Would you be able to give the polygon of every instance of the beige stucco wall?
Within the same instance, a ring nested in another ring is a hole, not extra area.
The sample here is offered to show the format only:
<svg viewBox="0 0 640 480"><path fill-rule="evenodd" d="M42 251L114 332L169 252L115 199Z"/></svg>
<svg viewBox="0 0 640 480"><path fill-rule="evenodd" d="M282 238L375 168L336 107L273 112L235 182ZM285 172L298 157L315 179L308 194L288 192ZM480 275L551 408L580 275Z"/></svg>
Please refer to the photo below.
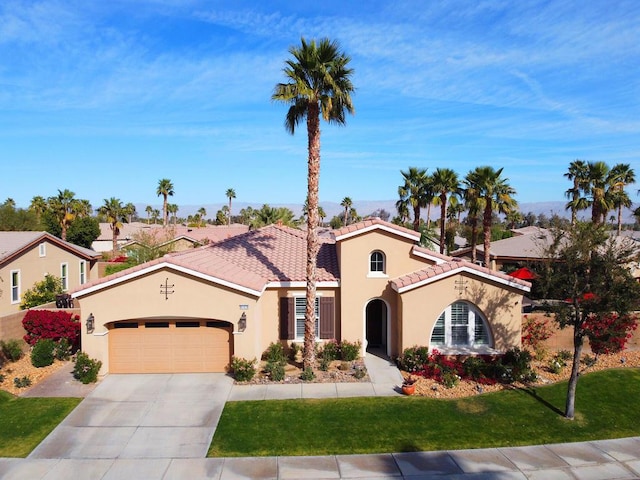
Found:
<svg viewBox="0 0 640 480"><path fill-rule="evenodd" d="M401 301L403 338L402 349L416 345L429 345L430 336L437 319L447 306L457 301L467 301L479 309L488 321L494 341L494 348L501 351L520 346L521 334L521 320L522 292L496 284L465 274L457 274L401 294ZM460 291L462 284L465 289Z"/></svg>
<svg viewBox="0 0 640 480"><path fill-rule="evenodd" d="M363 345L363 352L366 347L365 318L367 304L374 299L382 299L388 307L387 320L389 325L388 354L395 355L399 353L400 345L397 312L398 308L396 292L392 290L388 280L424 268L428 265L427 261L413 256L411 251L416 242L381 230L374 230L340 241L337 245L341 279L341 312L342 325L341 340L361 341ZM375 249L384 253L386 270L384 276L369 276L370 255Z"/></svg>
<svg viewBox="0 0 640 480"><path fill-rule="evenodd" d="M82 258L50 242L45 240L46 255L40 258L39 251L39 244L25 252L0 268L0 316L6 315L20 311L20 302L12 303L11 298L11 271L20 270L20 298L26 290L31 289L36 282L42 281L47 273L57 277L61 277L61 263L68 263L68 290L72 290L80 286L80 262ZM96 263L86 259L86 283L97 276Z"/></svg>
<svg viewBox="0 0 640 480"><path fill-rule="evenodd" d="M257 306L257 297L243 293L168 269L162 269L77 298L82 310L82 348L90 356L103 362L102 374L108 372L109 367L108 348L108 324L116 321L132 319L167 318L193 318L229 321L234 326L233 345L233 355L252 359L259 343L255 340L262 321L262 311ZM85 320L91 312L95 318L95 331L91 334L87 334ZM242 334L237 332L238 321L244 311L247 317L247 328ZM166 280L174 292L166 296L161 293L161 286ZM247 305L247 310L241 310L239 305Z"/></svg>

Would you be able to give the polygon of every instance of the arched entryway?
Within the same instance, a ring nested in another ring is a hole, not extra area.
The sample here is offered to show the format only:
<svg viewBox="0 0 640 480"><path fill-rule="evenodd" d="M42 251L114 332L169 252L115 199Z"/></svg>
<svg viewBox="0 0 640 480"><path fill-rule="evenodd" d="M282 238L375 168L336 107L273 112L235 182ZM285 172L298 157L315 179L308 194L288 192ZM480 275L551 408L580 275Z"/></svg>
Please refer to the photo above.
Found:
<svg viewBox="0 0 640 480"><path fill-rule="evenodd" d="M388 311L386 303L380 299L373 299L367 304L365 313L366 319L366 329L367 351L372 351L385 354L385 356L388 352Z"/></svg>

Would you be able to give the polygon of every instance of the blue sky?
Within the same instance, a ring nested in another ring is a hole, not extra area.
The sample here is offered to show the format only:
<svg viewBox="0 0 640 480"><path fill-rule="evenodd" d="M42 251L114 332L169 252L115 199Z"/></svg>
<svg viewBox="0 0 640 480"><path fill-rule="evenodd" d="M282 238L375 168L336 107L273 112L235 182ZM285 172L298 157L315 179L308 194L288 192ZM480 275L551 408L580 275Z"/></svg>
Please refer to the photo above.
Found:
<svg viewBox="0 0 640 480"><path fill-rule="evenodd" d="M290 46L299 44L301 35L309 39L327 36L338 41L352 59L355 113L344 127L322 124L321 201L396 199L401 169L450 167L462 176L480 164L503 168L520 202L562 200L569 183L562 175L575 158L630 164L640 173L640 2L608 0L572 1L374 1L270 2L171 0L124 1L72 0L46 1L4 0L0 4L0 195L26 207L34 195L52 196L65 187L98 206L111 195L128 202L158 205L155 189L160 178L171 178L176 189L172 202L187 206L224 203L226 188L235 188L238 201L259 203L303 203L306 190L306 133L304 127L291 137L282 126L287 107L269 101L275 84L283 80L282 70Z"/></svg>

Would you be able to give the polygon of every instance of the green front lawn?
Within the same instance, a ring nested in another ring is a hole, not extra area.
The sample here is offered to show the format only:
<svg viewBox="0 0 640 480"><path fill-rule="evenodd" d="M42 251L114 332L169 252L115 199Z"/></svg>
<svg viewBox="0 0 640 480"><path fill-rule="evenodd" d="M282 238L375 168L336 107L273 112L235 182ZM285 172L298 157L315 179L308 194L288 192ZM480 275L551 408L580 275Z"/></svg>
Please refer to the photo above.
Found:
<svg viewBox="0 0 640 480"><path fill-rule="evenodd" d="M566 394L566 382L534 389L505 391L457 400L442 400L417 397L359 398L321 400L257 401L227 402L210 447L209 456L256 456L376 453L478 448L582 441L640 435L640 378L640 368L604 371L583 376L579 380L576 401L576 420L570 421L562 416Z"/></svg>
<svg viewBox="0 0 640 480"><path fill-rule="evenodd" d="M24 398L14 397L5 391L0 391L0 457L25 457L65 418L82 400L78 398Z"/></svg>

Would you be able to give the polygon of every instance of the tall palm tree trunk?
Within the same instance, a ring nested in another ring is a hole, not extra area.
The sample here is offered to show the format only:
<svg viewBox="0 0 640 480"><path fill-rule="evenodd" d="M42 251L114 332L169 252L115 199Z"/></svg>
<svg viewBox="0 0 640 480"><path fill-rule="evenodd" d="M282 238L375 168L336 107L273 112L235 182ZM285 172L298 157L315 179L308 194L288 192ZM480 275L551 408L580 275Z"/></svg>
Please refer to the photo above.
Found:
<svg viewBox="0 0 640 480"><path fill-rule="evenodd" d="M414 231L419 231L420 219L420 207L419 205L414 207L414 214L413 227Z"/></svg>
<svg viewBox="0 0 640 480"><path fill-rule="evenodd" d="M446 200L447 202L446 194L442 194L440 197L441 206L440 225L440 246L439 253L442 254L444 253L445 245L445 231L446 209L447 211Z"/></svg>
<svg viewBox="0 0 640 480"><path fill-rule="evenodd" d="M483 218L483 226L484 248L484 263L486 268L491 268L490 255L491 230L492 222L492 217L493 211L491 198L487 198Z"/></svg>
<svg viewBox="0 0 640 480"><path fill-rule="evenodd" d="M318 199L320 164L320 143L319 110L317 103L313 102L309 104L307 119L308 143L308 192L307 239L306 274L306 301L303 368L315 368L315 331L316 315L315 311L316 291L316 280L317 276L316 267L317 255L319 250L317 233L318 217Z"/></svg>
<svg viewBox="0 0 640 480"><path fill-rule="evenodd" d="M471 223L471 260L475 265L477 258L477 252L476 248L477 240L477 217L473 216L470 221Z"/></svg>

